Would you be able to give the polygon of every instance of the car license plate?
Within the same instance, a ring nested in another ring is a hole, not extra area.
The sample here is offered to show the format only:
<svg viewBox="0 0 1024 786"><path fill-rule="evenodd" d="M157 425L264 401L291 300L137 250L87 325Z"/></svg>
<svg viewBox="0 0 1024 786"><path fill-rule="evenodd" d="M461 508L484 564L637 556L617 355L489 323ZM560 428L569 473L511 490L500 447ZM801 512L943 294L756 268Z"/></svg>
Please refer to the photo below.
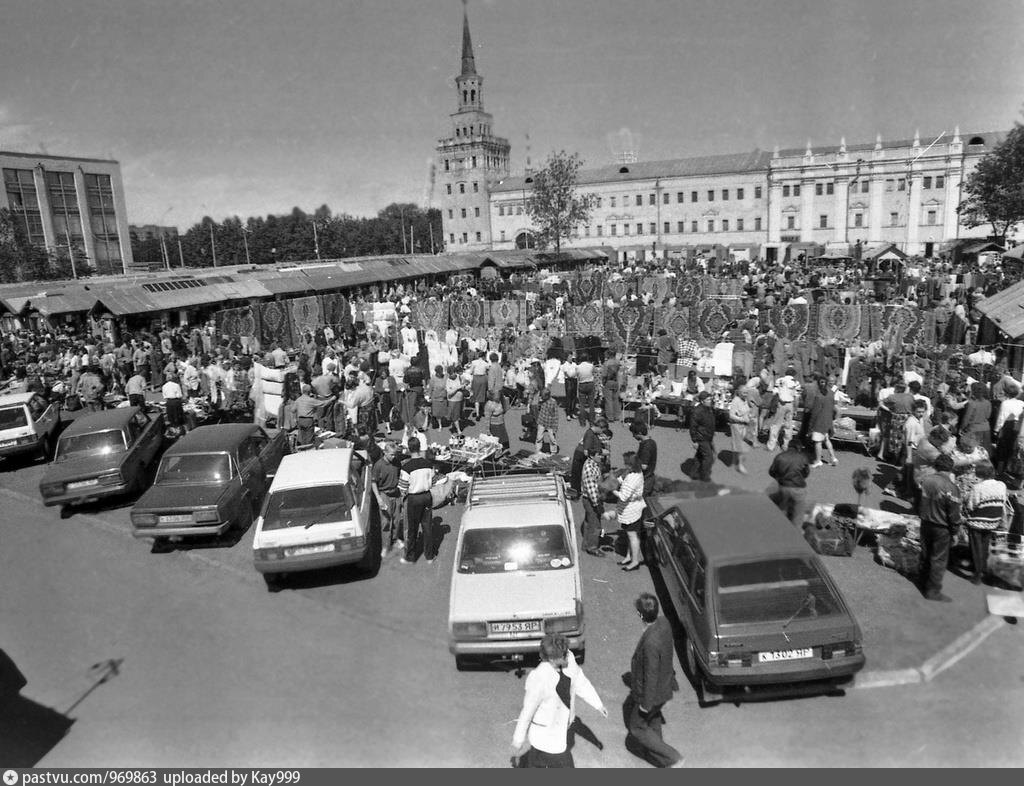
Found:
<svg viewBox="0 0 1024 786"><path fill-rule="evenodd" d="M758 658L759 662L773 662L811 658L814 651L810 648L799 649L780 651L760 652Z"/></svg>
<svg viewBox="0 0 1024 786"><path fill-rule="evenodd" d="M190 523L194 520L191 514L175 514L171 515L162 515L158 516L158 524L167 524Z"/></svg>
<svg viewBox="0 0 1024 786"><path fill-rule="evenodd" d="M490 632L496 634L523 633L533 633L541 631L541 624L539 620L496 622L490 623Z"/></svg>
<svg viewBox="0 0 1024 786"><path fill-rule="evenodd" d="M18 443L16 439L14 440L9 440L0 442L0 448L14 446Z"/></svg>
<svg viewBox="0 0 1024 786"><path fill-rule="evenodd" d="M98 485L99 480L95 478L91 479L67 483L66 486L67 490L72 490L90 487Z"/></svg>
<svg viewBox="0 0 1024 786"><path fill-rule="evenodd" d="M302 546L284 549L284 553L286 557L299 556L322 553L330 552L335 549L332 543Z"/></svg>

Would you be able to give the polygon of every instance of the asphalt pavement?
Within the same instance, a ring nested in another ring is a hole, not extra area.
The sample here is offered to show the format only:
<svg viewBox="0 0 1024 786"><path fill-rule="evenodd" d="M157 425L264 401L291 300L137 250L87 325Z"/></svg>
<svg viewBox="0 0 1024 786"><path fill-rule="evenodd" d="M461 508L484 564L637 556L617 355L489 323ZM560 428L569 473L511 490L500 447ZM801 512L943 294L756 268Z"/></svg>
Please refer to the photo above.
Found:
<svg viewBox="0 0 1024 786"><path fill-rule="evenodd" d="M14 742L0 731L0 763L21 755L43 766L507 766L509 741L522 698L522 674L511 671L456 672L446 641L447 599L460 506L437 511L448 531L435 564L402 565L393 554L371 580L338 571L306 576L271 594L250 564L251 531L234 544L211 543L157 555L129 534L128 503L79 511L66 520L37 501L42 466L0 467L0 645L28 677L24 698L22 734ZM666 709L665 737L685 753L691 766L1020 766L1023 762L1024 671L1021 627L986 614L986 589L949 574L945 585L953 604L929 604L906 579L874 562L870 548L860 546L852 558L824 558L862 626L867 664L862 685L832 696L700 708L687 682ZM640 630L631 603L638 593L655 587L646 569L624 575L612 560L582 556L588 640L585 669L612 713L607 720L581 705L580 716L603 747L579 738L573 748L578 766L648 767L625 749L620 707L628 692L622 680ZM855 502L849 475L857 465L875 469L874 460L842 450L839 466L812 470L808 494L816 501ZM687 433L667 424L653 430L659 446L658 476L683 480L680 466L693 452ZM768 453L754 451L745 477L717 461L713 480L757 492L767 488ZM613 426L615 461L635 443L622 423ZM570 452L582 430L564 422L559 435L563 451ZM507 415L515 450L519 411ZM880 486L874 485L865 503L881 506Z"/></svg>

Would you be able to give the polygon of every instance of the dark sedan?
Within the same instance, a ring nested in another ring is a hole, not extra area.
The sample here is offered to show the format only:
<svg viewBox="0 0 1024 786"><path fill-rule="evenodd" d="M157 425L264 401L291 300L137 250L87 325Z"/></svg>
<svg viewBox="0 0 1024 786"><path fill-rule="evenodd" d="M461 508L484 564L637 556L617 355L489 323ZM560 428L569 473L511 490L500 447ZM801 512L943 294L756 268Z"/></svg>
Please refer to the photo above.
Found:
<svg viewBox="0 0 1024 786"><path fill-rule="evenodd" d="M131 511L132 534L136 537L158 540L175 537L220 536L233 527L248 526L257 516L264 496L282 458L289 450L286 434L281 431L269 431L250 423L202 426L186 434L167 451L161 461L154 484L138 501Z"/></svg>
<svg viewBox="0 0 1024 786"><path fill-rule="evenodd" d="M164 419L160 414L150 415L138 407L122 407L86 415L77 419L60 435L53 460L40 483L40 493L46 506L82 504L117 495L139 493L144 489L148 475L163 446Z"/></svg>
<svg viewBox="0 0 1024 786"><path fill-rule="evenodd" d="M703 500L681 499L673 496L650 499L655 524L647 539L646 557L659 572L677 616L685 632L685 661L703 705L706 693L719 694L730 687L776 693L803 692L818 688L829 690L852 677L865 664L860 627L821 560L769 499L759 494L732 494Z"/></svg>

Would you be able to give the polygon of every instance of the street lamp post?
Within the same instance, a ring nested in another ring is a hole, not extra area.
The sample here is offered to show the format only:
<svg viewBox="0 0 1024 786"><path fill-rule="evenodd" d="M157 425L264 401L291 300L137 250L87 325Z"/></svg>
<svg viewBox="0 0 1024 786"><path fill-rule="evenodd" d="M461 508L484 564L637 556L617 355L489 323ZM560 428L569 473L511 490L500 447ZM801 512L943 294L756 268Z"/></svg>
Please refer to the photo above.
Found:
<svg viewBox="0 0 1024 786"><path fill-rule="evenodd" d="M317 226L318 222L315 218L312 222L313 233L314 237L315 251L317 261L320 262L321 260L320 249L318 239Z"/></svg>
<svg viewBox="0 0 1024 786"><path fill-rule="evenodd" d="M251 265L249 250L247 242L247 235L250 230L246 227L244 225L240 225L240 230L242 234L244 247L247 263L247 265Z"/></svg>

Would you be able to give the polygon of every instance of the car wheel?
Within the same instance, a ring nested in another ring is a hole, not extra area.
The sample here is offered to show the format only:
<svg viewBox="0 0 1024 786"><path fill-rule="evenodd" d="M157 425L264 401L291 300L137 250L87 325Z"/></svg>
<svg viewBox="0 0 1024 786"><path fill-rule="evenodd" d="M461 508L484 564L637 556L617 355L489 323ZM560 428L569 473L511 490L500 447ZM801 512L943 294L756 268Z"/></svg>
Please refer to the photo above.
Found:
<svg viewBox="0 0 1024 786"><path fill-rule="evenodd" d="M60 519L66 519L70 518L73 514L73 508L69 505L61 505L60 510Z"/></svg>
<svg viewBox="0 0 1024 786"><path fill-rule="evenodd" d="M461 672L473 670L475 663L471 656L459 655L455 655L455 661L456 669Z"/></svg>
<svg viewBox="0 0 1024 786"><path fill-rule="evenodd" d="M158 537L153 539L152 546L152 553L166 553L171 551L169 538L163 537Z"/></svg>
<svg viewBox="0 0 1024 786"><path fill-rule="evenodd" d="M382 536L380 515L376 500L372 499L370 507L369 524L367 533L366 546L367 550L365 556L358 565L358 569L369 577L373 577L379 572L382 561L381 548Z"/></svg>

